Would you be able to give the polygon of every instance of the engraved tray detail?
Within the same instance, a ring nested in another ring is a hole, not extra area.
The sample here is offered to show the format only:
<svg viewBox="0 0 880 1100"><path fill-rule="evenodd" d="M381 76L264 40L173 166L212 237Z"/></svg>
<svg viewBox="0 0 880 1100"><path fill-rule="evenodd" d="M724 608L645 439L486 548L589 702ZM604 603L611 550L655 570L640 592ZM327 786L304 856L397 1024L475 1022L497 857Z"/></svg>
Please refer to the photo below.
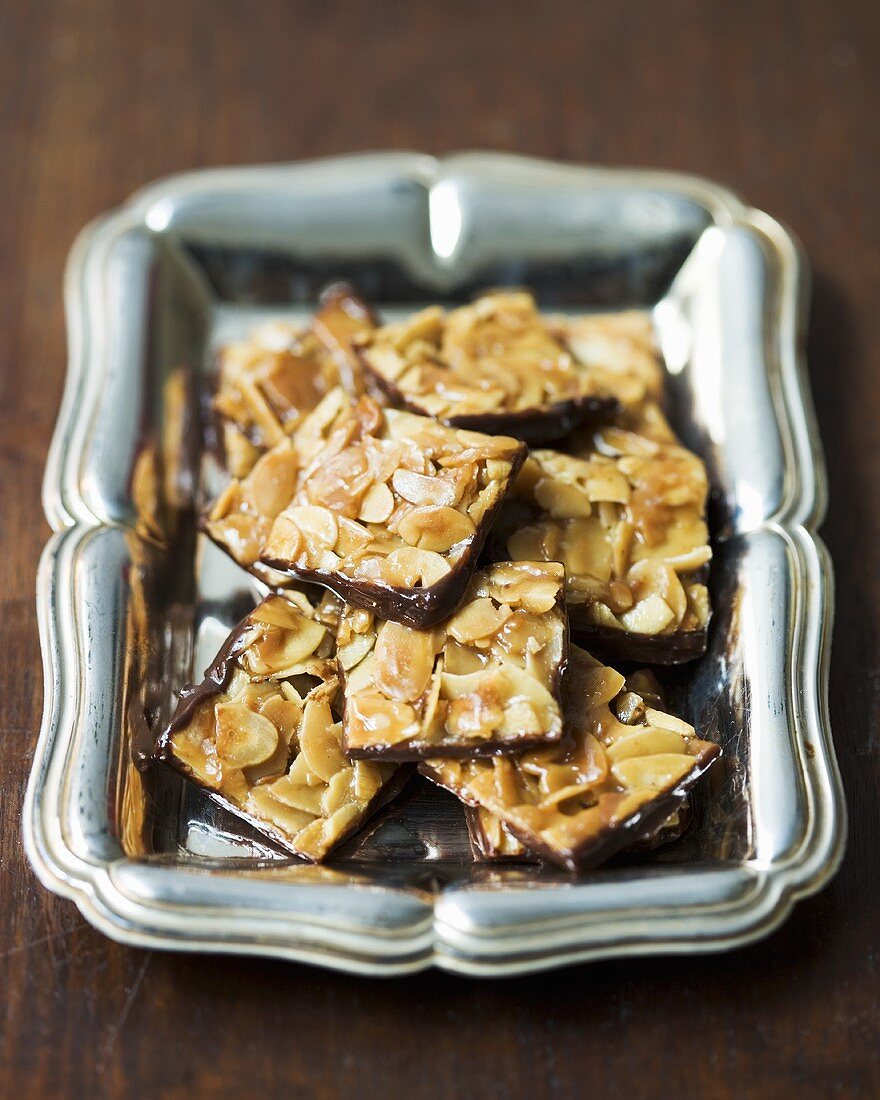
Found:
<svg viewBox="0 0 880 1100"><path fill-rule="evenodd" d="M807 271L795 241L777 222L710 182L671 173L579 167L493 154L463 154L439 160L416 154L386 153L276 166L196 172L157 183L84 230L72 250L65 283L70 355L67 385L46 470L43 507L54 531L40 563L37 594L46 688L43 722L24 807L23 834L29 859L46 888L73 899L90 922L115 939L145 947L270 955L369 974L409 973L432 965L468 974L512 974L601 957L720 950L758 939L780 925L797 899L821 889L840 864L847 820L830 734L826 698L834 584L828 554L815 532L826 507L824 469L801 358ZM472 863L460 808L452 797L414 784L323 868L287 858L165 768L139 772L131 763L131 746L171 713L177 691L207 665L228 630L255 600L254 583L195 533L194 515L217 485L215 459L197 443L201 407L215 348L268 313L304 318L325 281L352 278L389 318L434 300L457 302L488 285L529 285L543 307L569 312L628 306L652 309L669 371L673 418L687 442L706 459L714 488L713 627L707 657L665 677L681 713L724 747L724 757L695 801L693 827L677 845L578 876L535 865Z"/></svg>

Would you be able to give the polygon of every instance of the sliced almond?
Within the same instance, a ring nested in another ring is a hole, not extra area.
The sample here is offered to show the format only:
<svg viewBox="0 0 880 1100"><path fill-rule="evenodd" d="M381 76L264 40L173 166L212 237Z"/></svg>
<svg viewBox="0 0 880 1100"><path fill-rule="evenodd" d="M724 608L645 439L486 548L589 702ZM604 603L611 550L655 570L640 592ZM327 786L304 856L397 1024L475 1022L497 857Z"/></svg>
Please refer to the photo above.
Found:
<svg viewBox="0 0 880 1100"><path fill-rule="evenodd" d="M657 709L647 708L645 715L645 720L648 725L653 727L672 731L687 739L695 736L695 728L678 717Z"/></svg>
<svg viewBox="0 0 880 1100"><path fill-rule="evenodd" d="M348 764L339 741L337 729L334 723L329 703L325 698L306 702L299 731L299 747L307 762L310 769L325 782L329 782L333 775Z"/></svg>
<svg viewBox="0 0 880 1100"><path fill-rule="evenodd" d="M281 802L286 806L306 812L315 817L320 816L323 811L322 806L324 793L326 789L323 785L319 786L311 786L293 783L289 776L285 776L268 785L268 789L274 798Z"/></svg>
<svg viewBox="0 0 880 1100"><path fill-rule="evenodd" d="M216 705L214 712L216 721L216 744L218 755L227 763L240 768L256 765L268 759L277 749L279 732L269 719L238 703L222 703Z"/></svg>
<svg viewBox="0 0 880 1100"><path fill-rule="evenodd" d="M382 624L378 633L375 647L374 672L376 687L390 698L412 703L421 697L429 683L434 665L435 655L435 638L433 632L415 630L399 623L389 621Z"/></svg>
<svg viewBox="0 0 880 1100"><path fill-rule="evenodd" d="M247 649L244 660L249 672L255 675L265 676L295 669L299 665L314 654L326 635L326 628L312 619L300 616L300 620L295 629L270 628L262 639Z"/></svg>
<svg viewBox="0 0 880 1100"><path fill-rule="evenodd" d="M242 495L258 515L269 517L275 517L290 503L295 491L298 472L298 465L295 452L286 442L281 449L272 450L259 459L251 472L242 484Z"/></svg>
<svg viewBox="0 0 880 1100"><path fill-rule="evenodd" d="M429 587L438 582L452 570L449 563L437 552L409 547L401 547L389 554L387 560L390 575L394 578L389 583L399 584L405 587L414 587L419 585Z"/></svg>
<svg viewBox="0 0 880 1100"><path fill-rule="evenodd" d="M257 786L248 792L244 805L245 810L257 818L265 821L278 828L292 838L296 838L302 829L308 826L314 819L314 815L299 809L287 806L272 795L268 786Z"/></svg>
<svg viewBox="0 0 880 1100"><path fill-rule="evenodd" d="M687 747L681 735L670 730L649 728L637 730L607 746L607 755L613 763L633 757L664 753L683 754Z"/></svg>
<svg viewBox="0 0 880 1100"><path fill-rule="evenodd" d="M364 690L349 696L346 714L346 740L350 749L380 745L391 745L417 736L421 728L415 709L405 702L388 698L377 690L372 691Z"/></svg>
<svg viewBox="0 0 880 1100"><path fill-rule="evenodd" d="M394 508L394 497L387 485L383 483L377 483L370 488L362 499L358 517L362 522L380 524L385 522L390 516Z"/></svg>
<svg viewBox="0 0 880 1100"><path fill-rule="evenodd" d="M392 485L396 493L405 500L416 505L441 506L453 506L456 502L455 488L451 482L435 476L430 477L405 469L397 469L392 478Z"/></svg>
<svg viewBox="0 0 880 1100"><path fill-rule="evenodd" d="M553 518L562 519L585 517L591 515L592 507L589 496L580 488L550 479L541 479L535 487L534 496L537 504L548 512Z"/></svg>
<svg viewBox="0 0 880 1100"><path fill-rule="evenodd" d="M356 667L373 648L374 640L371 634L357 634L352 637L351 641L337 649L337 658L343 670L348 671Z"/></svg>
<svg viewBox="0 0 880 1100"><path fill-rule="evenodd" d="M263 553L276 560L288 561L294 563L298 561L304 548L304 541L303 534L297 525L283 514L276 519L262 549Z"/></svg>
<svg viewBox="0 0 880 1100"><path fill-rule="evenodd" d="M475 533L474 523L464 514L451 507L421 507L414 510L405 517L398 526L398 533L411 546L442 554L448 552L452 547L473 537Z"/></svg>
<svg viewBox="0 0 880 1100"><path fill-rule="evenodd" d="M360 806L368 805L379 792L387 774L389 774L391 769L385 769L385 775L381 766L369 761L359 760L353 762L354 771L353 790L354 797Z"/></svg>
<svg viewBox="0 0 880 1100"><path fill-rule="evenodd" d="M250 566L259 558L264 541L270 530L267 520L244 513L238 513L219 519L209 521L206 525L207 533L225 548L235 561L244 566Z"/></svg>
<svg viewBox="0 0 880 1100"><path fill-rule="evenodd" d="M310 604L301 593L292 590L287 597L271 597L259 604L250 615L250 621L255 624L263 624L284 629L295 629L299 628L304 615L310 615L312 609Z"/></svg>
<svg viewBox="0 0 880 1100"><path fill-rule="evenodd" d="M466 603L463 607L447 624L447 632L458 642L466 644L482 638L488 638L497 633L512 614L511 608L504 604L499 605L487 597L481 597Z"/></svg>
<svg viewBox="0 0 880 1100"><path fill-rule="evenodd" d="M628 758L613 764L611 769L614 777L624 788L630 789L649 788L653 790L664 790L673 787L694 768L694 758L688 755L669 753L659 753L652 755Z"/></svg>
<svg viewBox="0 0 880 1100"><path fill-rule="evenodd" d="M338 528L335 516L328 508L311 505L302 505L289 508L283 513L283 518L288 520L298 528L310 549L333 549L336 544L338 536Z"/></svg>
<svg viewBox="0 0 880 1100"><path fill-rule="evenodd" d="M652 636L660 634L676 621L674 613L661 597L655 594L651 594L633 606L631 610L622 613L619 617L621 624L628 630L634 633Z"/></svg>
<svg viewBox="0 0 880 1100"><path fill-rule="evenodd" d="M343 806L352 802L352 789L354 778L354 770L351 766L342 769L333 776L322 795L321 804L321 811L324 816L330 817Z"/></svg>

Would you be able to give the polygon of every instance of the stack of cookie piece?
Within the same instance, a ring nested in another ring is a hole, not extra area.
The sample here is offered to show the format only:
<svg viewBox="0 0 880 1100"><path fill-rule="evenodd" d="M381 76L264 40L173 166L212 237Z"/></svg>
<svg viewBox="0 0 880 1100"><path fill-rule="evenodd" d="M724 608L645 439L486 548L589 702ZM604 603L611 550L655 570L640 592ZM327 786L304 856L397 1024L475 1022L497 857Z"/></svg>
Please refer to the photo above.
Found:
<svg viewBox="0 0 880 1100"><path fill-rule="evenodd" d="M542 858L576 871L670 830L692 785L719 754L685 722L667 712L653 676L616 672L591 654L664 665L691 659L704 652L710 613L706 576L711 553L705 521L707 481L702 462L677 441L662 412L663 372L646 315L631 313L570 318L543 315L525 291L495 291L450 312L434 306L387 325L347 287L333 287L304 331L273 324L223 352L215 401L231 480L204 517L207 535L272 593L234 630L200 685L184 692L173 720L157 741L157 754L291 852L320 861L394 795L414 768L462 799L477 858Z"/></svg>

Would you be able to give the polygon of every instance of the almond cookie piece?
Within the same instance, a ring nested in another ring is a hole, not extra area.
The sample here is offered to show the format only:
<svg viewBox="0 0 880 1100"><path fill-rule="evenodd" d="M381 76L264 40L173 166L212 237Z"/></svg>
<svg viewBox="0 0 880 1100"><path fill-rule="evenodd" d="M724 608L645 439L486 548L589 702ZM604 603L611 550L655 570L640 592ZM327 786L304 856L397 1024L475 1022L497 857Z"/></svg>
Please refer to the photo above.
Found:
<svg viewBox="0 0 880 1100"><path fill-rule="evenodd" d="M349 608L343 613L337 637L339 663L345 684L344 745L351 758L413 760L436 756L476 756L515 751L534 744L558 741L562 734L560 687L568 650L567 618L563 601L563 569L557 563L502 563L474 574L463 603L455 615L430 630L415 630L398 622L378 620L371 612Z"/></svg>
<svg viewBox="0 0 880 1100"><path fill-rule="evenodd" d="M495 291L482 295L471 304L447 312L435 305L400 322L362 331L354 340L368 382L393 404L451 425L485 432L510 434L532 445L560 439L581 423L606 420L621 408L616 391L620 387L629 392L634 384L643 393L639 380L579 362L556 326L539 313L532 295L524 291Z"/></svg>
<svg viewBox="0 0 880 1100"><path fill-rule="evenodd" d="M234 629L198 686L184 691L169 727L158 737L155 753L222 804L294 854L314 862L322 861L335 846L359 829L369 816L398 791L396 769L392 764L349 760L342 749L342 725L336 709L340 704L333 632L321 620L328 608L315 608L303 593L292 591L285 596L269 596Z"/></svg>
<svg viewBox="0 0 880 1100"><path fill-rule="evenodd" d="M525 446L513 438L488 436L452 428L406 412L383 409L366 395L353 404L343 390L333 390L289 438L264 456L245 479L232 483L216 502L206 524L207 533L245 567L266 566L282 577L319 582L351 604L382 616L422 630L448 617L460 603L495 515L525 458Z"/></svg>
<svg viewBox="0 0 880 1100"><path fill-rule="evenodd" d="M592 868L656 831L679 808L686 794L721 752L717 745L700 739L689 724L665 712L654 709L627 687L623 675L600 664L583 650L572 645L568 669L563 682L563 703L567 737L560 744L487 760L431 759L419 768L430 779L455 793L464 803L493 813L526 848L569 870Z"/></svg>
<svg viewBox="0 0 880 1100"><path fill-rule="evenodd" d="M484 808L464 805L464 812L472 854L475 860L483 862L509 861L518 862L536 862L541 858L531 854L527 848L499 817ZM686 830L689 818L689 804L686 796L682 806L671 814L657 829L642 839L633 842L628 851L634 852L649 852L673 843L680 839Z"/></svg>
<svg viewBox="0 0 880 1100"><path fill-rule="evenodd" d="M519 838L513 834L503 820L483 807L464 805L464 812L474 859L481 861L533 861L540 858L531 854ZM631 718L639 704L658 710L666 710L665 696L652 671L643 668L626 677L625 688L627 694L623 696L619 710L625 718ZM674 842L681 838L689 822L689 796L685 796L681 805L651 833L633 843L630 851L651 851Z"/></svg>
<svg viewBox="0 0 880 1100"><path fill-rule="evenodd" d="M591 648L626 659L671 665L693 659L705 651L711 611L706 576L711 554L705 517L708 482L702 461L676 442L663 442L625 427L608 427L575 439L576 455L538 449L530 454L493 534L493 555L499 559L560 561L566 568L566 596L572 629ZM656 409L648 430L660 438L668 428Z"/></svg>

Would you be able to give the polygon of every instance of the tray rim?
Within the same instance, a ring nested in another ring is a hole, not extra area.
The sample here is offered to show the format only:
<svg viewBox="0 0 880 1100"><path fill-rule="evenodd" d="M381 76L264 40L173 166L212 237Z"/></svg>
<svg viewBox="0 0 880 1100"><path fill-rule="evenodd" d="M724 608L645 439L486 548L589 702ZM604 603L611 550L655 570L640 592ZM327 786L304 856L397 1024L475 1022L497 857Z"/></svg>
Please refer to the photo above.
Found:
<svg viewBox="0 0 880 1100"><path fill-rule="evenodd" d="M819 891L837 870L846 844L846 812L830 729L827 696L834 581L830 557L816 531L825 514L827 491L824 464L807 378L803 349L808 283L807 266L797 240L777 220L748 206L726 188L696 176L654 170L582 166L503 154L464 153L442 158L396 153L370 153L285 164L199 170L168 177L137 191L125 205L96 219L81 231L71 251L64 279L69 351L67 380L42 484L44 511L54 533L44 551L36 583L45 693L43 719L24 803L22 831L27 856L38 878L48 889L74 900L87 920L111 938L134 946L280 957L357 973L390 975L419 971L431 966L471 975L518 974L597 958L726 950L762 938L783 923L796 900ZM760 234L777 255L782 276L777 326L781 392L777 407L791 483L777 512L759 526L781 532L798 550L800 590L809 595L800 601L802 660L797 670L804 692L797 733L811 805L807 839L785 865L743 870L753 882L738 909L717 920L718 933L708 936L679 913L666 934L584 942L582 911L577 922L581 935L564 920L532 937L519 931L517 941L475 924L456 905L452 889L398 935L393 953L364 953L347 932L322 944L309 939L307 922L274 940L264 933L238 939L231 914L222 939L165 928L163 906L123 890L126 860L101 865L85 864L45 830L43 821L50 769L62 770L80 716L65 705L65 679L80 680L82 668L66 666L57 654L75 638L77 614L71 603L54 598L64 580L72 551L98 530L118 526L86 500L76 480L100 388L100 371L92 370L94 339L87 296L89 267L106 242L125 230L160 218L163 199L193 191L275 183L292 171L349 171L398 164L436 183L450 169L472 168L549 174L552 178L674 190L707 205L719 225L741 225Z"/></svg>

